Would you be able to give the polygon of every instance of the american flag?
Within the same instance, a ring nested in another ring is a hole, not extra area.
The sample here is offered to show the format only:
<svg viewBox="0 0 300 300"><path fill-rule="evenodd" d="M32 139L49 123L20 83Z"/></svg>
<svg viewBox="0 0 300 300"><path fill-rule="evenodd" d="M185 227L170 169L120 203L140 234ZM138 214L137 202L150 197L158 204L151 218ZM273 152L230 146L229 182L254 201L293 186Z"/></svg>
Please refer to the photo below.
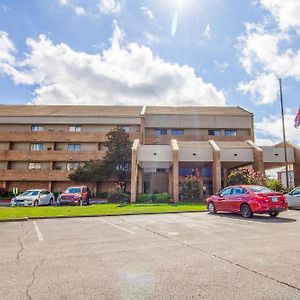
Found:
<svg viewBox="0 0 300 300"><path fill-rule="evenodd" d="M298 128L300 125L300 106L297 113L297 114L295 118L295 125L294 123L295 128Z"/></svg>

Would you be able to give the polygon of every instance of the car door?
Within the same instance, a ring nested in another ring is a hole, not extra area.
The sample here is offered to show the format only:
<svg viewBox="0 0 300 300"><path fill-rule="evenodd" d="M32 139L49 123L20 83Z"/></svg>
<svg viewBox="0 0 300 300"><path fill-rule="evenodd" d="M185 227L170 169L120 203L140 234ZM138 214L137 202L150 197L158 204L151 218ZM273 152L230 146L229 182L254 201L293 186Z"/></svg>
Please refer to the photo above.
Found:
<svg viewBox="0 0 300 300"><path fill-rule="evenodd" d="M297 188L295 189L289 194L288 199L288 203L290 207L300 207L300 188Z"/></svg>
<svg viewBox="0 0 300 300"><path fill-rule="evenodd" d="M243 187L237 186L233 188L232 189L230 197L229 195L228 205L228 209L233 212L238 212L240 211L240 207L242 203L244 200L245 195L247 192Z"/></svg>
<svg viewBox="0 0 300 300"><path fill-rule="evenodd" d="M217 196L217 200L215 202L216 207L217 211L227 211L228 204L227 201L229 200L229 196L231 193L231 188L224 188Z"/></svg>
<svg viewBox="0 0 300 300"><path fill-rule="evenodd" d="M46 198L45 192L43 189L41 192L40 190L39 197L39 205L45 205L45 200L46 202L45 198Z"/></svg>

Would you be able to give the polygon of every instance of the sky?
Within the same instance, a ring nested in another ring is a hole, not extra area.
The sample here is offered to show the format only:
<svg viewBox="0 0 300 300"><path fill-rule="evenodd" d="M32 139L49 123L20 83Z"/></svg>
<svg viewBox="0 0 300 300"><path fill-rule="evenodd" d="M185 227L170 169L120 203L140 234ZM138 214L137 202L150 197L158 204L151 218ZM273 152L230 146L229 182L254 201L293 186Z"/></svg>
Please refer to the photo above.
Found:
<svg viewBox="0 0 300 300"><path fill-rule="evenodd" d="M254 113L256 140L258 145L269 145L279 142L282 138L278 79L282 77L287 139L300 145L300 129L294 128L294 121L300 102L300 0L128 0L0 0L0 104L55 104L192 105L217 105L240 106Z"/></svg>

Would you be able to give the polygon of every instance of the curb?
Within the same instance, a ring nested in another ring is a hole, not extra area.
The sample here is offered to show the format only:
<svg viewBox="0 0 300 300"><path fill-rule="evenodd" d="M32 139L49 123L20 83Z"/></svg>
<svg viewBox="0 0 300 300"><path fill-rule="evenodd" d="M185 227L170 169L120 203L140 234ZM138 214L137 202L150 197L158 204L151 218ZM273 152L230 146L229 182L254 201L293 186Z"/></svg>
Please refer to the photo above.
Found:
<svg viewBox="0 0 300 300"><path fill-rule="evenodd" d="M32 220L56 219L60 219L81 218L103 217L118 216L124 216L139 215L143 215L164 214L168 214L189 213L203 213L208 211L206 210L202 211L187 211L167 212L155 212L135 213L115 214L108 214L88 215L84 215L64 216L47 216L27 217L23 218L7 219L0 219L0 223L3 222L20 222Z"/></svg>

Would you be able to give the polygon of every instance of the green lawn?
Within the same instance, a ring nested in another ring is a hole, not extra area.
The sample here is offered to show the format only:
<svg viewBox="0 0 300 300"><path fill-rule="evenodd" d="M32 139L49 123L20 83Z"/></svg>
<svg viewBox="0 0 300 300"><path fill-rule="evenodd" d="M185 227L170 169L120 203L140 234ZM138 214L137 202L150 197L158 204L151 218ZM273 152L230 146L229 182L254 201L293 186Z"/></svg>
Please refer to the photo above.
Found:
<svg viewBox="0 0 300 300"><path fill-rule="evenodd" d="M132 205L128 204L102 204L87 206L73 206L51 207L18 207L0 208L0 220L24 218L28 217L32 218L39 217L47 217L82 216L112 215L140 214L147 213L157 213L180 212L189 212L206 211L206 206L202 204L197 204L193 203L189 204L182 204L136 204Z"/></svg>

